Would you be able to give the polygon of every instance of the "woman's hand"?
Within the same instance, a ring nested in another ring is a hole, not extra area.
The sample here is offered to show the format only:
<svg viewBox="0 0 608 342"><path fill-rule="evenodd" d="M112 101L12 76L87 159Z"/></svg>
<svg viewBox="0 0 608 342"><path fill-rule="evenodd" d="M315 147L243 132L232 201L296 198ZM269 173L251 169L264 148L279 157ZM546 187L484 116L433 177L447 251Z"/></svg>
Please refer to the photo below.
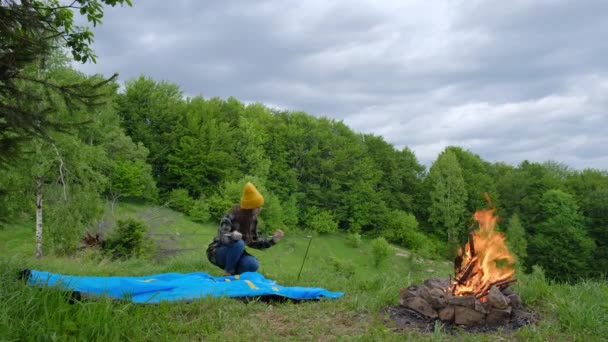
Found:
<svg viewBox="0 0 608 342"><path fill-rule="evenodd" d="M274 243L278 243L284 235L284 232L281 230L276 230L272 239Z"/></svg>
<svg viewBox="0 0 608 342"><path fill-rule="evenodd" d="M234 230L231 234L233 240L237 241L242 239L242 233L239 233L241 232Z"/></svg>

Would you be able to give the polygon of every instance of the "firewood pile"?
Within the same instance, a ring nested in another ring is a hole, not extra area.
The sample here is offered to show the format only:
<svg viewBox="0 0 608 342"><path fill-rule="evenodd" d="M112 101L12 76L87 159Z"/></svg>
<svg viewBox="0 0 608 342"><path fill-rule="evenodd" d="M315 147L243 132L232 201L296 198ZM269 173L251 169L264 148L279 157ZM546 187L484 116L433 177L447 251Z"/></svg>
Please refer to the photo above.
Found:
<svg viewBox="0 0 608 342"><path fill-rule="evenodd" d="M514 310L522 308L522 301L518 294L506 288L505 284L492 285L484 297L472 295L460 296L454 296L449 289L453 286L448 278L432 278L425 281L423 285L416 285L405 288L400 291L400 306L414 311L428 320L439 320L445 323L451 323L468 326L481 325L497 326L509 324Z"/></svg>
<svg viewBox="0 0 608 342"><path fill-rule="evenodd" d="M494 331L500 328L504 331L514 331L525 325L536 324L539 319L539 315L525 308L519 295L505 286L495 285L491 286L486 296L478 298L474 295L456 296L449 289L454 286L449 278L429 278L421 285L414 285L401 289L399 304L381 310L381 316L389 327L400 330L416 329L420 331L432 333L439 322L442 330L449 332L463 331L472 332L479 332Z"/></svg>

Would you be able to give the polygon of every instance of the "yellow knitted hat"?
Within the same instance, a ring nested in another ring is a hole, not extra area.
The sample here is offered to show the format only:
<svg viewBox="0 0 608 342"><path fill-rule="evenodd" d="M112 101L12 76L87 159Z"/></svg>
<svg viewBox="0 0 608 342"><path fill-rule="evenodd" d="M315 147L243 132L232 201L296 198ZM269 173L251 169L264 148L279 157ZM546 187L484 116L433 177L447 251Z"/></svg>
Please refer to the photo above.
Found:
<svg viewBox="0 0 608 342"><path fill-rule="evenodd" d="M243 209L252 209L260 207L264 204L264 200L263 196L262 196L251 182L249 182L245 185L241 199L240 207Z"/></svg>

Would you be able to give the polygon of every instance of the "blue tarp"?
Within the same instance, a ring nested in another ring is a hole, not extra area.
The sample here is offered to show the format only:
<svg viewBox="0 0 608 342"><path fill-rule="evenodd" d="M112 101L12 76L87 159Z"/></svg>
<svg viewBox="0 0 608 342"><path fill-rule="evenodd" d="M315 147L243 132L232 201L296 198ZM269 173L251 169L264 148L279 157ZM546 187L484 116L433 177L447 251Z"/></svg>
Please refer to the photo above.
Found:
<svg viewBox="0 0 608 342"><path fill-rule="evenodd" d="M73 276L33 270L27 284L38 286L56 286L60 288L92 295L104 295L114 298L130 300L137 303L157 303L161 301L191 300L207 296L218 297L222 296L233 297L243 297L275 295L299 300L327 298L338 298L342 296L343 292L331 292L321 288L309 287L284 287L256 272L250 272L235 276L229 276L215 277L203 272L185 273L167 273L133 277L125 276Z"/></svg>

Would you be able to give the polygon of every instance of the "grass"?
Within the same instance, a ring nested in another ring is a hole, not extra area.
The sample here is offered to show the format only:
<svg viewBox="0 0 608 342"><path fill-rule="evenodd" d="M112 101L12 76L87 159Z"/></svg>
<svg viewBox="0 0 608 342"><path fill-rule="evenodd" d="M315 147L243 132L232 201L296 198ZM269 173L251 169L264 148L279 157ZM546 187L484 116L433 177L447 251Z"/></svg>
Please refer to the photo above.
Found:
<svg viewBox="0 0 608 342"><path fill-rule="evenodd" d="M202 271L217 275L223 272L207 262L204 252L216 229L216 224L200 225L173 211L134 204L119 204L117 216L133 215L147 220L153 233L166 235L151 235L166 249L175 250L150 260L113 261L93 252L80 252L71 257L47 255L39 261L34 258L33 224L28 222L0 229L0 341L35 340L232 340L275 341L294 340L329 341L333 340L378 341L406 340L441 341L463 340L480 341L513 340L597 341L608 335L608 287L605 282L584 281L574 285L555 284L545 279L541 271L520 276L516 287L526 303L542 315L539 325L525 327L513 333L497 332L486 334L448 334L438 329L433 334L393 331L385 326L377 314L381 308L398 303L398 289L434 276L445 277L451 272L450 262L425 260L400 248L378 267L374 267L370 243L365 239L359 248L350 247L342 234L314 235L301 278L297 279L309 239L299 231L289 232L281 243L265 251L249 251L260 259L260 272L284 285L316 286L346 293L342 299L299 303L279 303L245 302L224 298L205 298L189 303L162 303L158 305L138 305L106 299L70 303L62 292L30 287L15 280L15 272L20 266L54 272L83 275L141 275L164 272L185 272Z"/></svg>

